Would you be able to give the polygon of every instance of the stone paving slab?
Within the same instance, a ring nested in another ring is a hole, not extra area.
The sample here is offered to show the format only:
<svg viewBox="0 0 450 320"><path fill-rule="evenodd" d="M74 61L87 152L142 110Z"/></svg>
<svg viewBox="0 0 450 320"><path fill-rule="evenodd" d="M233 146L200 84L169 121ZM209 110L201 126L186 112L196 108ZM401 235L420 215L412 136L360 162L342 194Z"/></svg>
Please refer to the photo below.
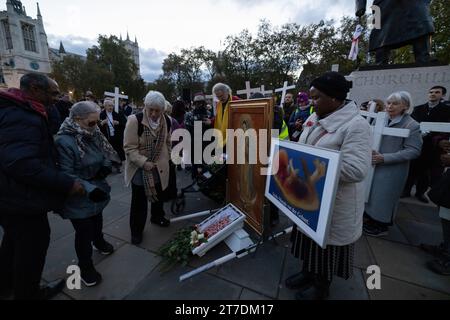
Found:
<svg viewBox="0 0 450 320"><path fill-rule="evenodd" d="M369 293L371 300L450 300L450 295L435 291L419 286L395 279L388 277L382 276L381 281L381 290L369 290ZM366 277L367 280L367 274Z"/></svg>
<svg viewBox="0 0 450 320"><path fill-rule="evenodd" d="M267 243L258 248L255 254L250 254L247 256L240 259L236 259L220 267L217 276L221 278L226 279L242 286L248 288L272 298L276 298L278 294L278 287L284 259L285 255L285 248L283 247L277 246L272 243Z"/></svg>
<svg viewBox="0 0 450 320"><path fill-rule="evenodd" d="M270 298L253 291L247 289L243 289L242 294L241 292L240 300L249 301L253 301L272 300Z"/></svg>
<svg viewBox="0 0 450 320"><path fill-rule="evenodd" d="M367 238L383 275L400 280L445 293L450 293L450 278L447 276L441 276L434 273L426 268L426 263L434 258L417 248L374 238Z"/></svg>
<svg viewBox="0 0 450 320"><path fill-rule="evenodd" d="M403 221L401 220L396 220L398 221L394 225L389 227L388 234L387 236L380 237L380 239L388 240L389 241L396 242L408 245L410 244L409 240L405 236L402 231L404 231L398 226L399 221ZM407 221L411 221L409 220L404 220Z"/></svg>
<svg viewBox="0 0 450 320"><path fill-rule="evenodd" d="M167 228L162 228L154 225L149 222L150 218L149 216L144 233L143 243L139 247L149 250L155 253L168 241L172 239L177 231L181 228L185 226L185 223L177 223L175 226L174 224ZM123 240L127 242L131 242L131 233L129 223L129 216L125 216L119 220L109 225L108 227L104 228L104 233L118 238Z"/></svg>
<svg viewBox="0 0 450 320"><path fill-rule="evenodd" d="M363 270L364 272L370 266L375 265L377 264L375 258L367 240L367 236L363 236L356 242L355 247L355 249L354 266Z"/></svg>
<svg viewBox="0 0 450 320"><path fill-rule="evenodd" d="M76 254L74 241L75 239L75 233L70 235L51 244L47 253L46 263L44 268L43 277L48 282L56 280L67 276L66 270L71 265L76 265L78 260ZM112 244L115 248L117 250L124 245L124 242L116 238L105 235L105 240ZM94 250L93 255L93 261L95 266L107 257Z"/></svg>
<svg viewBox="0 0 450 320"><path fill-rule="evenodd" d="M418 221L410 220L399 220L398 223L399 227L405 235L411 245L418 246L423 243L437 245L441 243L443 239L442 227L439 225L423 223Z"/></svg>
<svg viewBox="0 0 450 320"><path fill-rule="evenodd" d="M420 204L414 204L406 203L405 205L411 213L412 216L418 221L424 223L436 225L440 225L441 223L438 209L435 205L431 206Z"/></svg>
<svg viewBox="0 0 450 320"><path fill-rule="evenodd" d="M329 300L368 300L369 296L367 292L366 284L362 274L362 270L355 267L353 277L347 281L338 277L334 277L330 290L330 295ZM297 259L289 252L287 252L284 269L279 287L280 289L278 299L281 300L294 300L298 290L291 290L285 287L285 280L289 277L301 271L301 262Z"/></svg>
<svg viewBox="0 0 450 320"><path fill-rule="evenodd" d="M160 262L160 258L153 254L145 250L126 244L109 257L96 266L97 270L103 275L103 281L99 286L91 288L87 288L83 286L82 290L69 290L65 289L65 293L71 297L78 300L118 300L126 298L155 268Z"/></svg>
<svg viewBox="0 0 450 320"><path fill-rule="evenodd" d="M161 273L156 270L151 273L146 279L141 282L140 286L129 295L126 299L135 300L225 300L238 300L241 294L242 289L240 286L204 273L180 283L179 278L181 275L193 270L188 267L177 267L166 273Z"/></svg>
<svg viewBox="0 0 450 320"><path fill-rule="evenodd" d="M124 203L116 200L111 200L109 204L105 209L103 213L103 225L106 226L110 224L115 221L116 221L125 216L129 216L130 205Z"/></svg>
<svg viewBox="0 0 450 320"><path fill-rule="evenodd" d="M63 219L58 215L50 213L48 214L51 233L50 242L54 242L67 236L74 233L74 229L72 223L68 220Z"/></svg>

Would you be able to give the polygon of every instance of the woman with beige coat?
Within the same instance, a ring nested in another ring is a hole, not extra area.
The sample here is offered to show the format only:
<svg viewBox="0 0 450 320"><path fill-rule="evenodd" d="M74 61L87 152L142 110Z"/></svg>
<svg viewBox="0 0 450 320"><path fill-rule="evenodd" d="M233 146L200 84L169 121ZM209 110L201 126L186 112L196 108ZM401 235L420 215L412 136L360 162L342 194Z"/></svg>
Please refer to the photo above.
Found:
<svg viewBox="0 0 450 320"><path fill-rule="evenodd" d="M353 264L354 243L361 237L362 233L365 193L364 180L371 164L371 134L368 122L360 116L358 106L353 102L345 101L351 85L343 76L335 72L329 72L312 81L310 93L317 111L306 121L299 143L340 151L341 155L340 178L336 195L334 210L332 214L326 249L323 249L307 236L295 227L292 236L292 252L295 257L303 261L303 271L286 279L286 286L291 289L300 289L295 298L301 300L318 300L327 298L329 294L329 288L334 276L338 276L347 280L352 276Z"/></svg>
<svg viewBox="0 0 450 320"><path fill-rule="evenodd" d="M169 227L170 221L165 218L163 206L176 192L176 180L174 167L170 159L171 149L171 120L164 113L167 102L161 93L151 90L145 98L145 107L142 113L130 116L126 126L124 138L124 148L126 155L125 180L127 186L132 185L132 199L130 213L130 222L132 243L137 245L142 242L145 225L147 220L148 202L151 202L151 223L163 227Z"/></svg>

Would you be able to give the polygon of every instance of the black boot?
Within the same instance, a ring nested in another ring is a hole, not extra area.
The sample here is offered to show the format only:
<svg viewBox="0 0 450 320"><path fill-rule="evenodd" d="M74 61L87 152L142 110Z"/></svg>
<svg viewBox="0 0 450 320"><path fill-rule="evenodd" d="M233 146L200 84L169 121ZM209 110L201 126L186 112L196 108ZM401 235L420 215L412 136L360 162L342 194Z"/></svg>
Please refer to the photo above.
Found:
<svg viewBox="0 0 450 320"><path fill-rule="evenodd" d="M303 271L294 275L293 275L285 280L285 284L288 289L300 289L310 285L314 282L314 275L310 273Z"/></svg>
<svg viewBox="0 0 450 320"><path fill-rule="evenodd" d="M307 287L303 290L299 292L295 295L296 300L309 300L307 301L316 300L324 300L328 298L329 296L329 289L331 282L325 279L318 277L317 276L312 285Z"/></svg>

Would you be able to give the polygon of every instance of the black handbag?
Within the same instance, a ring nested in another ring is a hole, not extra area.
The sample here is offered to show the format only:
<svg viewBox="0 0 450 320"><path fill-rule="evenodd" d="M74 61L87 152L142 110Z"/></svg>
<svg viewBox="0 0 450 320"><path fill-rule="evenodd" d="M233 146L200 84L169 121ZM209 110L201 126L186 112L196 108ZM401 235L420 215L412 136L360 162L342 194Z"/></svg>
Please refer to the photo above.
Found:
<svg viewBox="0 0 450 320"><path fill-rule="evenodd" d="M450 209L450 169L445 172L441 178L437 183L433 185L428 195L428 196L432 202L441 207Z"/></svg>

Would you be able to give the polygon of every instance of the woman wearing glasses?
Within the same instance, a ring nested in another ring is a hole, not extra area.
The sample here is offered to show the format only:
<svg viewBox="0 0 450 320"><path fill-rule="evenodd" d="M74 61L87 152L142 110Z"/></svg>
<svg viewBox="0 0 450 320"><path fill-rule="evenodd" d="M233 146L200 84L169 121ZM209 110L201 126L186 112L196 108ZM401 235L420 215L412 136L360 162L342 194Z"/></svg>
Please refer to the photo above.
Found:
<svg viewBox="0 0 450 320"><path fill-rule="evenodd" d="M102 231L103 227L103 221L102 212L109 202L111 189L105 179L111 172L111 161L118 161L119 157L98 127L100 108L93 102L84 101L76 104L72 107L70 115L62 125L56 139L56 143L60 170L80 181L86 191L85 195L75 196L67 200L63 208L59 212L64 219L70 219L76 232L75 237L75 247L81 272L81 277L84 284L89 287L94 286L101 282L101 275L95 270L92 258L92 245L102 254L107 255L112 254L114 250L113 246L105 241Z"/></svg>

